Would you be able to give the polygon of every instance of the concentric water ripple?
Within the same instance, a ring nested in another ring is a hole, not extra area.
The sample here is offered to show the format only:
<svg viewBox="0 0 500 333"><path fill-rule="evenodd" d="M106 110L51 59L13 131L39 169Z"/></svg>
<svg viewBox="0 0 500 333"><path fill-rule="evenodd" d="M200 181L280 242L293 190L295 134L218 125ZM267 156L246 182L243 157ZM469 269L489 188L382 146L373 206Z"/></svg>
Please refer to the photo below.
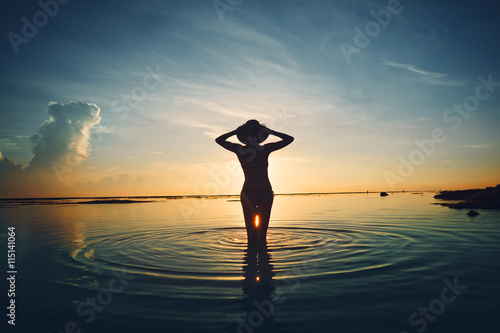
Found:
<svg viewBox="0 0 500 333"><path fill-rule="evenodd" d="M106 269L124 268L128 271L139 274L151 274L175 279L224 280L241 280L243 261L247 250L246 232L245 228L215 228L201 231L176 233L166 228L149 231L118 234L86 242L72 254L74 259L86 265ZM274 227L269 229L268 236L267 249L276 279L285 278L295 275L326 275L360 271L388 266L395 263L396 254L412 242L411 238L397 234L373 230ZM314 267L314 269L296 270L301 267Z"/></svg>
<svg viewBox="0 0 500 333"><path fill-rule="evenodd" d="M435 307L447 280L468 287L452 304L446 304L445 313L429 324L429 331L442 332L489 331L497 324L491 311L498 304L499 241L498 212L481 211L479 216L470 219L463 211L455 211L429 204L430 198L404 194L382 199L378 196L277 197L267 247L258 248L248 247L240 209L224 200L212 200L203 212L187 220L179 214L179 206L194 204L195 200L174 201L125 205L61 205L1 210L3 221L16 224L16 258L20 267L19 291L16 295L19 308L21 331L63 331L69 322L75 322L82 331L99 333L148 331L190 332L252 332L387 332L414 331L418 328L411 325L408 318L421 307ZM251 324L250 329L243 327L245 321Z"/></svg>

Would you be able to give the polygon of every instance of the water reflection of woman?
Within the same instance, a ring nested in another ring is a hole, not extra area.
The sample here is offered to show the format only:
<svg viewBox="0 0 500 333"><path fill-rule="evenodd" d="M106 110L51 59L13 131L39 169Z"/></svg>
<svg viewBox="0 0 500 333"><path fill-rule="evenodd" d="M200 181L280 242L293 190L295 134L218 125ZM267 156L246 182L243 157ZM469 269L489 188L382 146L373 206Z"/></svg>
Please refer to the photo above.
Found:
<svg viewBox="0 0 500 333"><path fill-rule="evenodd" d="M281 302L275 293L276 288L272 284L272 280L274 275L271 257L265 242L254 246L249 245L245 253L243 269L244 273L243 288L243 305L247 313L245 320L239 322L240 324L236 332L272 332L274 319L275 304L281 304Z"/></svg>
<svg viewBox="0 0 500 333"><path fill-rule="evenodd" d="M216 142L223 147L235 153L240 161L244 173L245 179L240 197L241 200L247 233L249 243L261 241L265 241L267 232L274 195L268 176L268 158L270 153L285 147L295 140L292 136L272 130L261 124L256 120L249 120L243 125L232 131L217 137ZM268 137L270 134L281 138L281 141L261 145ZM245 145L235 144L226 140L235 134L238 140Z"/></svg>

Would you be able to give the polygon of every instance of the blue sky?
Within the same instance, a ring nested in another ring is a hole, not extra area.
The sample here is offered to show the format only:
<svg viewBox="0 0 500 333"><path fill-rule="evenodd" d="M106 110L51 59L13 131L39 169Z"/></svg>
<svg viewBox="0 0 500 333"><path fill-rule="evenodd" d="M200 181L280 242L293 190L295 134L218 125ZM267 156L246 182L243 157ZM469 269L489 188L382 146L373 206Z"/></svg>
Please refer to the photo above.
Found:
<svg viewBox="0 0 500 333"><path fill-rule="evenodd" d="M242 183L242 173L226 171L234 157L216 145L212 139L253 117L296 138L293 145L271 157L270 177L276 192L464 188L500 184L499 133L500 87L481 91L488 95L455 129L457 113L448 114L448 122L443 117L446 111L475 93L479 76L500 83L500 50L498 39L500 6L494 1L255 1L222 1L228 10L221 14L211 1L72 1L60 7L27 43L18 45L17 54L8 37L11 32L22 37L23 17L32 23L34 15L42 10L37 1L23 1L3 7L1 55L0 151L3 157L28 166L34 155L30 139L49 118L46 110L50 101L65 105L74 100L94 104L100 108L101 122L88 127L94 139L89 139L88 156L64 176L72 179L65 187L53 186L53 195L90 195L211 194L210 184L215 182L216 193L238 193ZM409 156L420 157L415 140L429 140L434 129L442 129L446 137L420 163L412 163ZM356 26L367 34L370 42L347 59L340 45L356 46ZM377 22L372 13L392 13L384 26ZM401 159L409 161L413 171L401 173ZM216 181L213 175L228 173L230 182ZM3 168L3 178L8 177L8 168Z"/></svg>

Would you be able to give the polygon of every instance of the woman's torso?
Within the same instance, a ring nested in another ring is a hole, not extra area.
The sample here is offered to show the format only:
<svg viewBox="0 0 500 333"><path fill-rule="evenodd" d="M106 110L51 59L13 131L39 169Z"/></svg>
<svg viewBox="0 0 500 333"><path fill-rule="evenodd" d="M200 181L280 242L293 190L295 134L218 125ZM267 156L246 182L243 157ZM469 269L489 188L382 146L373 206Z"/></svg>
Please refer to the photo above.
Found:
<svg viewBox="0 0 500 333"><path fill-rule="evenodd" d="M237 154L239 160L243 169L245 180L243 188L271 188L271 184L268 175L268 161L269 153L263 146L251 147L244 146Z"/></svg>

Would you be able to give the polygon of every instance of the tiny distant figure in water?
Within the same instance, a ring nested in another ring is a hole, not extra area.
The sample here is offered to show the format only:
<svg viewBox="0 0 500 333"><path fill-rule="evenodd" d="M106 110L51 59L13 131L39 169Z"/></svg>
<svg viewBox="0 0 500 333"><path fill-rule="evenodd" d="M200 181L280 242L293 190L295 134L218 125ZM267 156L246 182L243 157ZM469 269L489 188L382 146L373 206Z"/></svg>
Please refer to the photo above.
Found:
<svg viewBox="0 0 500 333"><path fill-rule="evenodd" d="M274 131L261 124L256 120L249 120L243 125L232 131L217 137L216 142L224 148L233 152L237 155L244 172L245 180L240 196L247 231L248 243L265 243L270 218L271 208L273 203L274 195L268 176L268 158L270 153L283 148L293 142L294 138L286 134ZM273 135L282 139L281 141L260 145L267 139L269 135ZM229 142L227 139L235 135L243 145Z"/></svg>

